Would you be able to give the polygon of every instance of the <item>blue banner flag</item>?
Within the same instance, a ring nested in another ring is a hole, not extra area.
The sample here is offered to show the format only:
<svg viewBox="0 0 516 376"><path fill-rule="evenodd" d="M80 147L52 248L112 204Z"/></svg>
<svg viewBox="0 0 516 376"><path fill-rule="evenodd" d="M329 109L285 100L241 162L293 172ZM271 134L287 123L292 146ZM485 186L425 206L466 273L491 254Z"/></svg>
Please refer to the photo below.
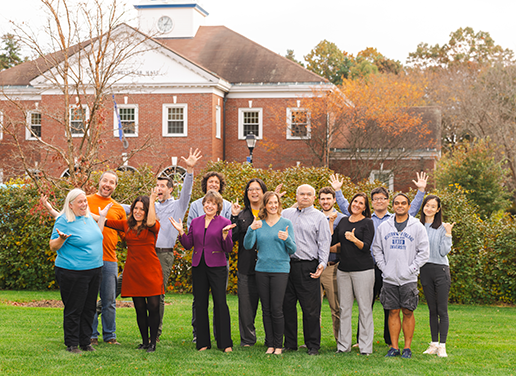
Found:
<svg viewBox="0 0 516 376"><path fill-rule="evenodd" d="M119 137L120 141L123 141L123 130L122 128L120 116L116 101L114 95L112 95L112 96L114 103L115 112L117 116L118 121L118 125Z"/></svg>

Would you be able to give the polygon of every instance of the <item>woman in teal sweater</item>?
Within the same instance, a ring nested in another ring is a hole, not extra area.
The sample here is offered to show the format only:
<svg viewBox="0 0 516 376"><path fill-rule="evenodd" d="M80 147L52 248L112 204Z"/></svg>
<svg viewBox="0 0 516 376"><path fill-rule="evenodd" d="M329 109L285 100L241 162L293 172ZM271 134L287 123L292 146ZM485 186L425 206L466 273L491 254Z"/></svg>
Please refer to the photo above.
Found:
<svg viewBox="0 0 516 376"><path fill-rule="evenodd" d="M282 206L279 195L274 192L266 192L263 198L263 205L258 215L259 219L255 219L249 228L244 239L244 248L251 249L256 243L257 255L257 261L255 269L258 292L262 306L264 330L266 335L265 344L268 348L266 354L281 354L284 329L283 302L290 270L290 256L296 252L296 245L291 221L281 217Z"/></svg>

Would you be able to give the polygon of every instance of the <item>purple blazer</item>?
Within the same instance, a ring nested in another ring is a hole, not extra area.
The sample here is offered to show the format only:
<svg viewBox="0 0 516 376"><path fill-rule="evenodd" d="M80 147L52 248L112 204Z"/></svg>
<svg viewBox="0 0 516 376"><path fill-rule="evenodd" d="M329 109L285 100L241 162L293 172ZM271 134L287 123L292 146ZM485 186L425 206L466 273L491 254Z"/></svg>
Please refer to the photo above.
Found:
<svg viewBox="0 0 516 376"><path fill-rule="evenodd" d="M231 225L231 221L219 215L215 216L211 221L206 231L206 236L204 236L205 222L205 214L192 220L189 231L189 233L179 236L179 240L185 249L190 249L194 247L192 259L192 266L198 267L203 251L206 264L209 267L218 267L227 265L227 261L225 253L231 253L233 246L231 229L224 241L222 235L222 230L226 225Z"/></svg>

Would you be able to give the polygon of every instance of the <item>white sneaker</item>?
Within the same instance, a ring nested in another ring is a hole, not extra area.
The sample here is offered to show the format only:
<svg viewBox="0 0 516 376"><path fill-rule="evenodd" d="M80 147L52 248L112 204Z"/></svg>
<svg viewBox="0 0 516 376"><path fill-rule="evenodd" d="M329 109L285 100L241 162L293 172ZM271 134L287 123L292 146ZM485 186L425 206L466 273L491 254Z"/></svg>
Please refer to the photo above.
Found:
<svg viewBox="0 0 516 376"><path fill-rule="evenodd" d="M440 357L447 357L447 354L445 344L440 344L438 347L437 352L437 356Z"/></svg>
<svg viewBox="0 0 516 376"><path fill-rule="evenodd" d="M439 344L435 342L431 342L427 350L422 353L425 354L437 354L438 352Z"/></svg>

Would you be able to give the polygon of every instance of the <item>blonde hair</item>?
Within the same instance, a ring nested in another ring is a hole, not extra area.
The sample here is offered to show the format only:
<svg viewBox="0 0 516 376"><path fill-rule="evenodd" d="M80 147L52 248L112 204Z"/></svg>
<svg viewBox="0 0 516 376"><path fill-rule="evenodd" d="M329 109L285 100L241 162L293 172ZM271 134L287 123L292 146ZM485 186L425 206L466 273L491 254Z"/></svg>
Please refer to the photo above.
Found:
<svg viewBox="0 0 516 376"><path fill-rule="evenodd" d="M75 214L70 206L70 205L80 194L84 194L86 196L85 192L79 188L75 188L70 191L67 196L65 200L63 208L60 214L61 215L65 215L67 220L67 222L73 222L77 219L76 218ZM87 217L91 216L90 215L89 205L85 216Z"/></svg>

